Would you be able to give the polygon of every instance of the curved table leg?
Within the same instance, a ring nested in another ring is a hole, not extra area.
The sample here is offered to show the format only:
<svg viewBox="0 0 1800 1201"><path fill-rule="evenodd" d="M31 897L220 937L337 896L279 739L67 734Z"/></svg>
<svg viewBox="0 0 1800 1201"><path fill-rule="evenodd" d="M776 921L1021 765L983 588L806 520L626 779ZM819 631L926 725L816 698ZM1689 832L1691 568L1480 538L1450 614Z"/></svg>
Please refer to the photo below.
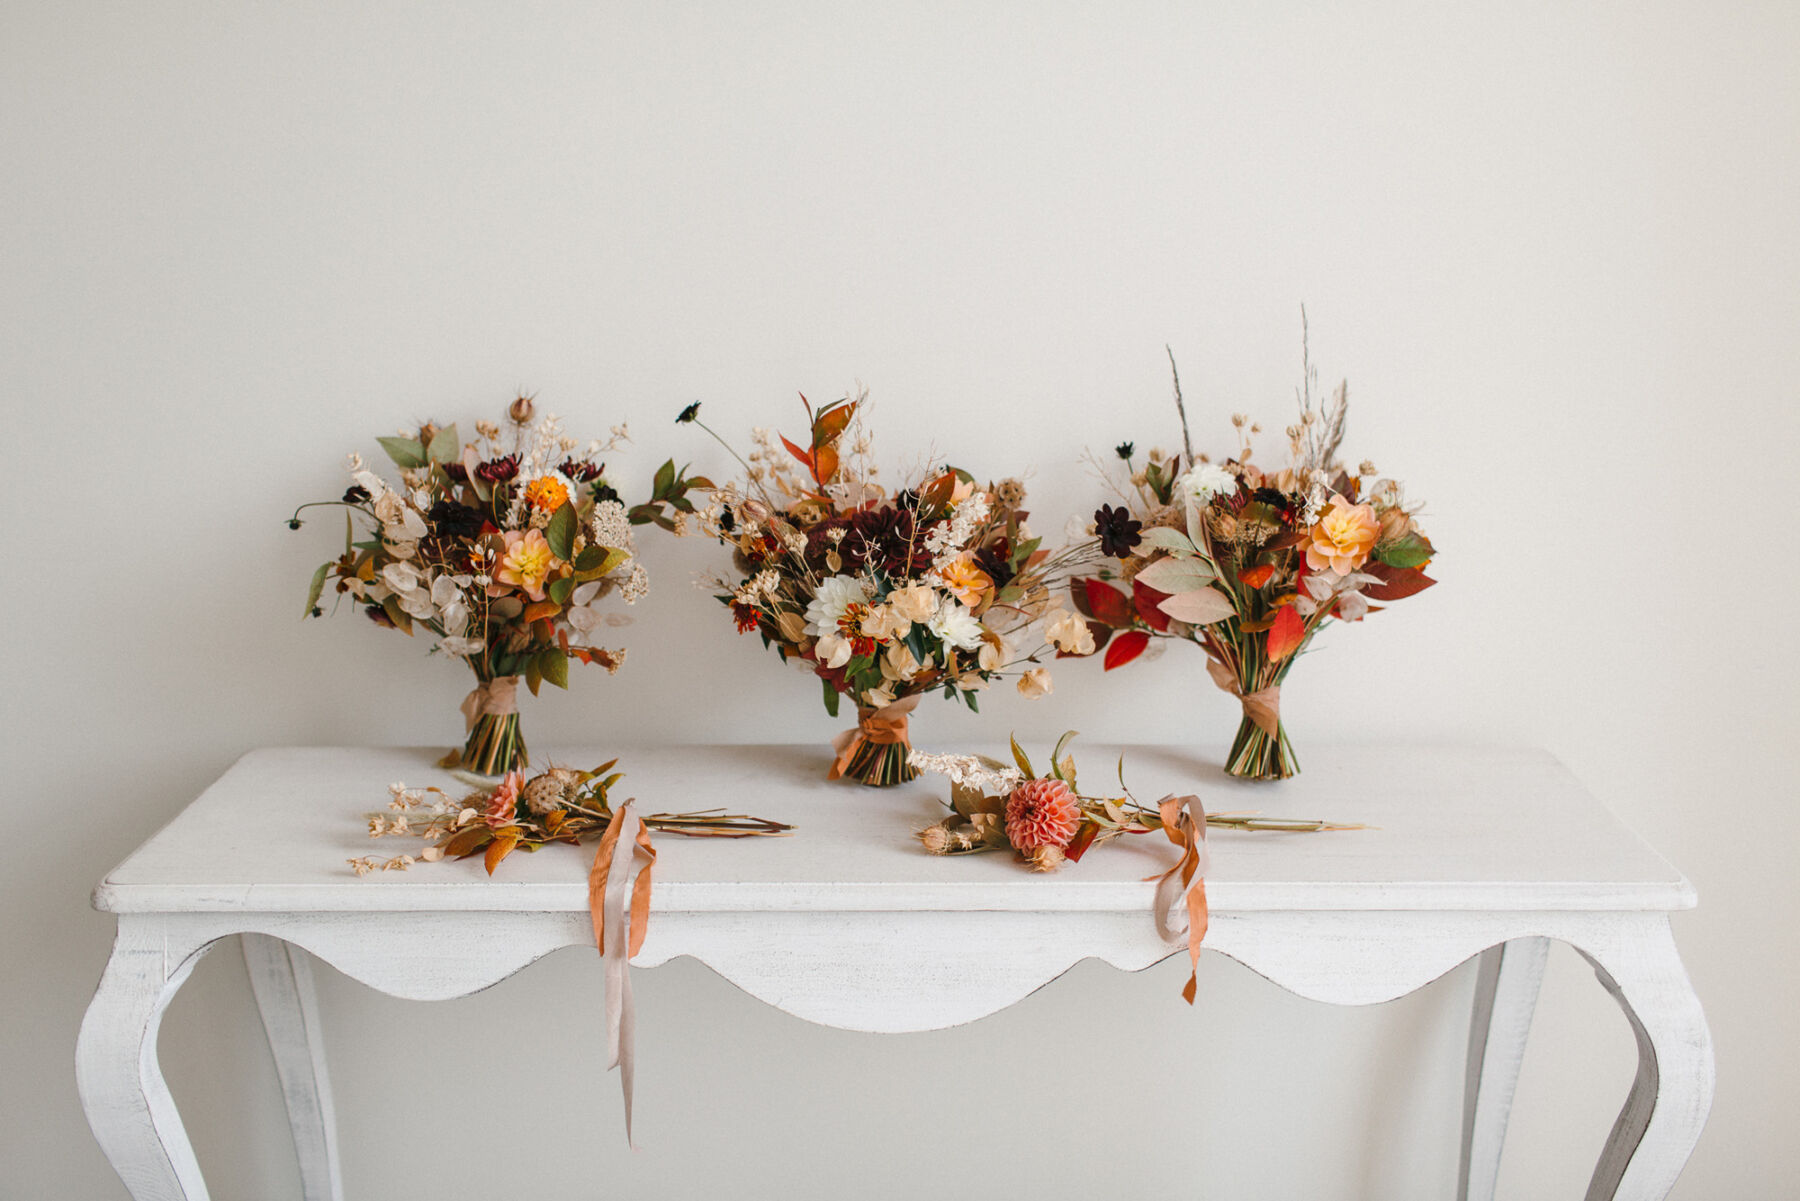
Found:
<svg viewBox="0 0 1800 1201"><path fill-rule="evenodd" d="M1548 940L1541 937L1518 938L1486 950L1480 957L1470 1030L1457 1201L1492 1201L1511 1105L1548 954Z"/></svg>
<svg viewBox="0 0 1800 1201"><path fill-rule="evenodd" d="M207 1192L189 1141L157 1062L157 1039L162 1013L212 942L174 933L152 918L121 917L112 955L83 1021L77 1045L77 1079L83 1106L96 1139L135 1201L206 1201Z"/></svg>
<svg viewBox="0 0 1800 1201"><path fill-rule="evenodd" d="M293 1134L305 1201L343 1201L336 1138L335 1115L325 1061L309 953L270 935L246 932L240 936L250 981L270 1046Z"/></svg>
<svg viewBox="0 0 1800 1201"><path fill-rule="evenodd" d="M1691 1154L1707 1118L1713 1097L1716 1070L1710 1034L1700 1005L1677 952L1666 916L1658 916L1604 950L1578 948L1626 1015L1635 1033L1640 1057L1637 1075L1597 1166L1587 1194L1588 1201L1658 1201L1666 1196Z"/></svg>

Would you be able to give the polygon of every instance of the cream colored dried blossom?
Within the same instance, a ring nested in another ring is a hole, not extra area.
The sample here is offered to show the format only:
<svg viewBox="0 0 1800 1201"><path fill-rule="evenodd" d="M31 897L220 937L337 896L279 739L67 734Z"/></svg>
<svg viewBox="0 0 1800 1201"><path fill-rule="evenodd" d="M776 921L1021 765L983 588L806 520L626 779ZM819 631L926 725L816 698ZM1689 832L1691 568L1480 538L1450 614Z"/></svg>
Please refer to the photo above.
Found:
<svg viewBox="0 0 1800 1201"><path fill-rule="evenodd" d="M1074 655L1092 655L1096 649L1093 635L1085 620L1072 611L1064 609L1053 613L1045 628L1046 639L1060 651Z"/></svg>
<svg viewBox="0 0 1800 1201"><path fill-rule="evenodd" d="M969 755L935 754L914 750L908 755L907 764L920 772L929 772L945 776L951 783L976 790L987 796L1005 796L1023 781L1023 774L1015 767Z"/></svg>
<svg viewBox="0 0 1800 1201"><path fill-rule="evenodd" d="M1018 479L1010 477L999 482L995 487L995 494L1002 505L1008 508L1016 508L1024 501L1026 493L1023 483Z"/></svg>
<svg viewBox="0 0 1800 1201"><path fill-rule="evenodd" d="M934 824L919 832L918 836L925 850L932 854L948 854L952 841L950 832L940 824Z"/></svg>
<svg viewBox="0 0 1800 1201"><path fill-rule="evenodd" d="M426 847L422 850L419 858L426 862L436 862L444 858L446 851L442 846L434 845Z"/></svg>
<svg viewBox="0 0 1800 1201"><path fill-rule="evenodd" d="M647 573L642 565L634 562L632 568L621 586L621 594L627 603L634 604L648 594L649 584Z"/></svg>
<svg viewBox="0 0 1800 1201"><path fill-rule="evenodd" d="M990 630L978 652L977 662L981 670L989 672L1000 671L1012 658L1012 649L1004 638Z"/></svg>
<svg viewBox="0 0 1800 1201"><path fill-rule="evenodd" d="M1028 699L1036 699L1049 694L1053 691L1053 682L1047 669L1041 668L1032 668L1023 673L1017 683L1017 689L1020 694Z"/></svg>
<svg viewBox="0 0 1800 1201"><path fill-rule="evenodd" d="M1045 846L1032 849L1026 856L1029 868L1032 872L1053 872L1063 867L1066 861L1066 855L1062 848L1051 846Z"/></svg>
<svg viewBox="0 0 1800 1201"><path fill-rule="evenodd" d="M883 655L880 662L880 669L884 679L899 683L909 682L919 670L921 666L908 647L903 642L895 642Z"/></svg>
<svg viewBox="0 0 1800 1201"><path fill-rule="evenodd" d="M365 876L378 868L378 862L373 857L363 856L349 859L346 861L358 877Z"/></svg>
<svg viewBox="0 0 1800 1201"><path fill-rule="evenodd" d="M921 623L928 622L936 615L940 601L939 594L930 586L920 583L912 583L889 594L888 603L895 611L910 622Z"/></svg>

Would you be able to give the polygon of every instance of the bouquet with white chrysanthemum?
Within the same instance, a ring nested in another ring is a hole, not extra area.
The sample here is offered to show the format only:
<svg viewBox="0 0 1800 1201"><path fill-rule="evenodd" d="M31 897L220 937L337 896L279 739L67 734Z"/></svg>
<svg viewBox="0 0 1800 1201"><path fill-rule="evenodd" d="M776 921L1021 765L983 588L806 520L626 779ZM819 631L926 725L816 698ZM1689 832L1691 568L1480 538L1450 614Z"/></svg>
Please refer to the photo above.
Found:
<svg viewBox="0 0 1800 1201"><path fill-rule="evenodd" d="M709 581L743 633L758 633L781 657L820 678L826 709L835 716L844 695L858 707L858 726L840 737L830 775L884 786L911 779L908 713L931 691L977 709L977 694L998 677L1011 675L1028 698L1050 692L1049 673L1038 664L1057 646L1073 650L1089 631L1073 612L1053 613L1052 585L1075 565L1069 555L1047 551L1026 526L1023 485L1014 478L981 487L968 471L944 465L894 493L880 485L860 419L867 398L861 395L808 411L810 432L804 446L760 429L741 482L716 488L698 515L701 528L732 548L737 576ZM697 424L697 403L684 409L677 421Z"/></svg>
<svg viewBox="0 0 1800 1201"><path fill-rule="evenodd" d="M685 490L705 480L689 480L665 463L649 501L627 510L597 459L627 439L622 425L607 440L582 443L566 435L555 415L536 418L529 397L513 401L502 423L476 422L477 437L465 443L455 426L426 426L378 440L400 474L393 484L350 455L351 484L339 500L302 505L288 523L298 530L302 511L322 504L346 510L344 554L319 566L311 580L304 616L323 617L322 598L329 584L340 601L355 603L377 624L411 634L423 629L435 637L434 651L467 663L478 682L463 704L467 738L458 759L463 767L484 774L503 774L528 761L514 697L521 676L535 696L543 680L566 689L570 659L618 671L625 653L591 641L597 630L620 620L600 606L613 593L633 604L647 592L647 574L635 557L631 526L650 522L672 525L665 511L692 511Z"/></svg>

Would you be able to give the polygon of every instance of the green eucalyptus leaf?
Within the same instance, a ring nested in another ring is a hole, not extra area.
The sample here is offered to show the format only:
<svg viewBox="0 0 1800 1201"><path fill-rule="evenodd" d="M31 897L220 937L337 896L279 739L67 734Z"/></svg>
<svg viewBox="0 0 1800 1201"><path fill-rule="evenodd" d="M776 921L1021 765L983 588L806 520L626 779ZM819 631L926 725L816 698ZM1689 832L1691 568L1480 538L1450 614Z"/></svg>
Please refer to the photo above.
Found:
<svg viewBox="0 0 1800 1201"><path fill-rule="evenodd" d="M306 602L302 618L310 616L322 593L326 579L333 563L327 562L319 566L311 578Z"/></svg>
<svg viewBox="0 0 1800 1201"><path fill-rule="evenodd" d="M422 467L428 462L425 449L417 439L411 439L394 436L377 437L377 441L395 464L403 469Z"/></svg>
<svg viewBox="0 0 1800 1201"><path fill-rule="evenodd" d="M446 463L455 461L461 457L461 443L456 426L452 424L437 431L427 449L428 458L435 463Z"/></svg>

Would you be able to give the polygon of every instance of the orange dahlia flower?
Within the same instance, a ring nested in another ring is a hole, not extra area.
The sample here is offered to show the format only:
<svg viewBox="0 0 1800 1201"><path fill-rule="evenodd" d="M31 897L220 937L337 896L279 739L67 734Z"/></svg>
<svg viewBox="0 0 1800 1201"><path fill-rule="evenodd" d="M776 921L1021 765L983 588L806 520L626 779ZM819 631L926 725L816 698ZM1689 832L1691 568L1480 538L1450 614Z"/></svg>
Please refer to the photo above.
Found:
<svg viewBox="0 0 1800 1201"><path fill-rule="evenodd" d="M1075 795L1069 785L1060 779L1048 778L1027 781L1014 789L1006 803L1005 826L1008 839L1016 849L1026 852L1045 847L1066 848L1080 824L1080 812Z"/></svg>
<svg viewBox="0 0 1800 1201"><path fill-rule="evenodd" d="M1380 524L1370 504L1353 504L1340 495L1334 494L1327 510L1310 531L1311 541L1306 550L1307 567L1315 571L1329 569L1341 575L1348 575L1366 562L1379 537Z"/></svg>

